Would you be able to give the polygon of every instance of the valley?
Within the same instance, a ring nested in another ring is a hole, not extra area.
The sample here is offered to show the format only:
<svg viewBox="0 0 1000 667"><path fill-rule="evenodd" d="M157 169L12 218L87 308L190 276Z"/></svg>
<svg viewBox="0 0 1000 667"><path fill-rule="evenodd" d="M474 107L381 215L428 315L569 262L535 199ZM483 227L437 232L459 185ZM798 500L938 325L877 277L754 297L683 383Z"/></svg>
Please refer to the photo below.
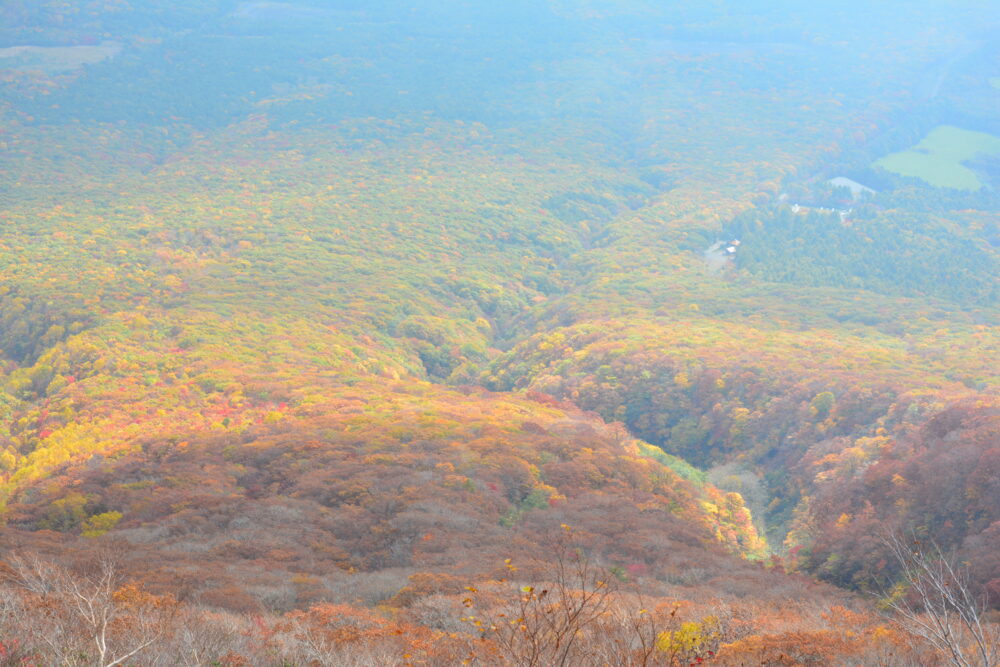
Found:
<svg viewBox="0 0 1000 667"><path fill-rule="evenodd" d="M0 506L0 571L9 600L58 605L57 587L25 588L25 557L83 573L113 558L133 618L160 618L159 655L189 655L182 628L211 628L211 659L161 664L423 664L520 664L518 642L474 622L538 600L534 589L577 591L612 580L615 600L582 636L595 656L616 636L620 656L649 644L646 664L941 664L934 649L885 612L908 575L887 537L909 534L956 557L994 620L1000 605L1000 461L998 197L988 85L972 100L963 84L993 63L990 40L954 61L932 100L917 94L927 67L955 49L981 8L970 2L942 23L935 7L919 7L886 36L874 25L844 34L852 19L837 7L805 23L779 8L716 14L705 8L619 3L553 3L495 12L464 4L453 13L388 1L369 8L218 2L82 4L79 10L11 5L0 44L116 42L122 52L82 68L0 69ZM0 610L0 649L11 639L42 648L48 622ZM734 257L708 264L703 249L732 238L741 240ZM570 582L555 552L599 568ZM873 188L859 196L836 186L838 176ZM911 37L933 23L936 37L919 48ZM852 208L849 216L821 211L830 203ZM914 92L887 96L902 79Z"/></svg>

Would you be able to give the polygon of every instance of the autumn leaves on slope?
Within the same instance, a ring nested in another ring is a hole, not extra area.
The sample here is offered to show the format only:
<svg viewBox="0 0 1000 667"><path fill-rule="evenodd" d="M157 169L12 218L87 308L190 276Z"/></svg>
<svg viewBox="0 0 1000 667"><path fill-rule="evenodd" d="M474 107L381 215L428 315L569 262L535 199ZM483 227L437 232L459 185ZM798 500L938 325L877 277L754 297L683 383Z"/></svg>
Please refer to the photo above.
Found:
<svg viewBox="0 0 1000 667"><path fill-rule="evenodd" d="M20 128L9 139L21 169L4 174L19 196L2 214L6 232L0 248L8 272L0 343L10 359L3 408L10 431L0 462L16 525L97 534L117 524L123 532L156 517L157 495L141 485L121 498L68 483L149 458L144 446L185 463L186 475L168 476L169 513L182 511L196 455L183 452L248 442L271 429L305 429L296 442L339 443L338 427L311 431L324 407L353 395L378 413L399 409L398 417L373 421L368 438L388 437L405 454L414 414L397 405L399 391L419 395L430 420L442 413L461 425L453 441L475 440L473 415L491 415L504 433L528 421L555 433L537 403L516 398L472 398L421 384L415 377L486 384L493 389L535 389L598 411L608 421L623 421L639 436L705 465L750 451L749 463L764 465L776 490L786 485L776 470L793 469L790 498L772 509L775 524L790 522L793 505L805 511L816 472L805 463L858 446L871 460L876 450L860 441L917 424L948 400L974 395L973 386L994 381L995 336L963 319L900 300L817 289L777 288L709 273L696 253L680 250L692 231L710 229L766 191L775 195L788 155L772 147L769 162L726 163L704 145L667 165L670 190L664 194L632 173L588 158L593 134L570 125L540 142L561 146L556 157L517 133L492 135L482 125L441 123L419 129L393 122L351 122L335 129L273 130L261 115L222 131L202 136L161 162L143 151L143 133L108 127ZM531 431L503 437L531 445L520 460L539 469L515 490L489 487L444 455L481 492L507 503L482 523L522 531L533 515L567 511L576 488L606 490L607 474L578 473L555 484ZM742 526L728 501L679 485L691 511L684 515L702 538L715 542L714 519ZM92 172L50 149L57 137L68 154L111 154L118 160ZM242 473L226 477L203 472L206 488L249 488ZM364 568L364 545L329 556L347 567ZM498 359L498 337L516 338L543 330ZM387 564L405 562L409 536L380 557ZM447 476L436 470L421 493L436 498ZM840 324L838 317L872 313L876 326ZM159 484L161 478L151 469L121 484ZM754 553L754 539L726 536L723 541ZM510 416L492 401L519 403L525 412ZM289 479L315 470L304 462L285 471ZM153 529L144 540L173 539ZM575 463L590 455L582 451L567 456Z"/></svg>
<svg viewBox="0 0 1000 667"><path fill-rule="evenodd" d="M995 350L987 337L966 336L949 348L950 363L933 366L916 345L909 349L888 345L872 334L845 345L845 338L820 331L770 331L694 320L669 322L632 320L579 325L537 335L498 359L484 379L494 389L524 388L545 392L626 424L639 436L701 466L738 459L762 469L775 496L767 514L771 522L790 528L785 543L794 564L837 584L879 591L899 575L878 531L912 531L970 559L978 585L997 590L1000 566L995 557L1000 515L1000 471L997 444L1000 439L1000 405L996 396L948 379L959 368L995 383ZM941 330L937 335L946 340L955 334Z"/></svg>
<svg viewBox="0 0 1000 667"><path fill-rule="evenodd" d="M608 244L585 254L572 206L630 210L626 195L642 183L600 164L580 171L581 156L546 158L517 143L500 159L472 140L478 128L439 128L419 138L391 125L359 123L335 133L273 133L261 117L205 139L142 179L126 164L105 183L90 173L66 172L49 188L42 137L25 128L18 151L41 163L23 177L30 190L4 215L8 228L1 251L10 269L3 346L23 367L10 367L5 405L11 435L1 456L5 494L16 493L64 465L100 454L128 460L136 444L235 439L351 392L387 410L395 399L388 388L428 374L456 382L479 380L494 389L535 389L598 411L607 421L624 421L638 436L704 465L743 453L770 472L772 488L792 487L787 500L770 509L776 524L790 523L793 506L806 511L816 472L807 462L857 447L871 460L880 453L875 440L920 423L947 401L976 395L972 386L995 381L995 340L988 330L960 320L938 330L932 309L870 296L824 302L830 293L815 289L786 307L783 293L727 281L700 270L698 256L678 252L653 214L673 215L669 227L712 224L699 211L695 183L686 181L653 206L611 223ZM16 497L24 527L42 527L44 500L56 502L49 527L92 534L132 521L128 508L56 487L41 495L35 487ZM877 306L879 327L836 325L833 308L861 311ZM545 499L504 489L495 491L509 502L496 521ZM495 335L545 330L497 358ZM95 198L63 206L46 198L71 183ZM432 416L457 397L451 390L422 390ZM735 210L747 203L738 186L747 176L733 175L722 204ZM512 424L540 421L530 400ZM99 142L101 134L66 136L67 141ZM473 215L464 213L468 201L490 202ZM128 133L110 132L109 141L128 144ZM713 500L700 521L721 509ZM551 192L578 192L553 202ZM39 342L30 349L17 347L25 338Z"/></svg>
<svg viewBox="0 0 1000 667"><path fill-rule="evenodd" d="M212 436L193 429L187 441L175 426L167 437L150 430L92 458L90 464L66 468L31 486L9 510L9 526L31 530L48 529L94 536L114 525L116 536L130 540L151 584L233 607L254 607L273 590L281 590L290 579L297 582L292 600L270 601L282 606L327 596L349 579L369 604L392 596L405 582L405 576L419 570L479 574L503 557L546 558L539 541L562 523L575 525L593 549L628 576L650 573L682 580L694 557L704 565L725 559L724 551L759 556L764 547L739 496L685 479L664 465L641 455L640 445L619 429L569 408L475 390L463 393L409 381L378 390L364 383L295 401L296 409L277 403L254 424ZM45 531L19 536L27 544L45 541Z"/></svg>

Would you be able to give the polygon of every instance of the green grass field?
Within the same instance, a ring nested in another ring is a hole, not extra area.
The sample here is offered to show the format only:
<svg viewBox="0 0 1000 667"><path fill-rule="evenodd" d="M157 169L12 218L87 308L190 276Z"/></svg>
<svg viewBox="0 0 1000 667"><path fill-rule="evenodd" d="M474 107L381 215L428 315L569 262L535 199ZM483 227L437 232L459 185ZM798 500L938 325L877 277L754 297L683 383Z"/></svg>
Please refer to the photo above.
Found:
<svg viewBox="0 0 1000 667"><path fill-rule="evenodd" d="M951 126L942 125L934 129L922 140L912 148L883 157L875 162L875 166L900 175L920 178L933 186L967 190L979 190L983 185L975 172L961 163L979 154L1000 154L1000 138L986 133L965 130Z"/></svg>

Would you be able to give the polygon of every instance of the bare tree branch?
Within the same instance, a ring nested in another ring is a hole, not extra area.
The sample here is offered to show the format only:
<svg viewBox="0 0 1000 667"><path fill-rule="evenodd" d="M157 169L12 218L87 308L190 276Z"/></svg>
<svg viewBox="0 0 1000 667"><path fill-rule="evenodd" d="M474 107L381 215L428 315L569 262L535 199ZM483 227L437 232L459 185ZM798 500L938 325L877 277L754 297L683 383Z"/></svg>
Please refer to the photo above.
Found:
<svg viewBox="0 0 1000 667"><path fill-rule="evenodd" d="M126 586L117 564L108 556L100 557L92 572L76 574L36 556L13 555L10 560L14 570L13 583L35 597L36 606L46 607L48 612L38 616L32 639L39 645L46 646L57 663L68 665L78 664L81 656L94 656L91 663L103 667L117 667L141 654L162 638L174 607L171 599L159 598L142 593L138 588Z"/></svg>
<svg viewBox="0 0 1000 667"><path fill-rule="evenodd" d="M936 649L955 667L998 667L1000 663L1000 632L995 624L988 624L984 619L986 609L984 601L972 591L966 570L954 564L933 541L922 541L914 536L902 537L898 534L888 534L883 540L903 570L903 581L887 597L889 607L896 612L898 623L907 631L924 639Z"/></svg>

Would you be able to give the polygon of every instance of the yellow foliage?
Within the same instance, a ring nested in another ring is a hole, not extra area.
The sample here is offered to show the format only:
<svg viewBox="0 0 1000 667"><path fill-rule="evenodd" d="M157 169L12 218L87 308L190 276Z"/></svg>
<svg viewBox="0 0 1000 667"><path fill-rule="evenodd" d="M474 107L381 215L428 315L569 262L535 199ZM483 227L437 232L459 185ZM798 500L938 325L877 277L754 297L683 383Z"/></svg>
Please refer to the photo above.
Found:
<svg viewBox="0 0 1000 667"><path fill-rule="evenodd" d="M0 451L0 470L11 471L16 466L17 460L16 456L10 451L5 449L6 450Z"/></svg>
<svg viewBox="0 0 1000 667"><path fill-rule="evenodd" d="M111 511L92 516L84 522L83 526L82 535L89 538L95 538L104 534L116 526L122 517L122 513L115 511Z"/></svg>
<svg viewBox="0 0 1000 667"><path fill-rule="evenodd" d="M713 616L703 618L701 622L684 622L678 630L661 632L657 637L656 647L660 652L672 655L685 655L692 656L696 654L709 642L718 638L718 619Z"/></svg>

